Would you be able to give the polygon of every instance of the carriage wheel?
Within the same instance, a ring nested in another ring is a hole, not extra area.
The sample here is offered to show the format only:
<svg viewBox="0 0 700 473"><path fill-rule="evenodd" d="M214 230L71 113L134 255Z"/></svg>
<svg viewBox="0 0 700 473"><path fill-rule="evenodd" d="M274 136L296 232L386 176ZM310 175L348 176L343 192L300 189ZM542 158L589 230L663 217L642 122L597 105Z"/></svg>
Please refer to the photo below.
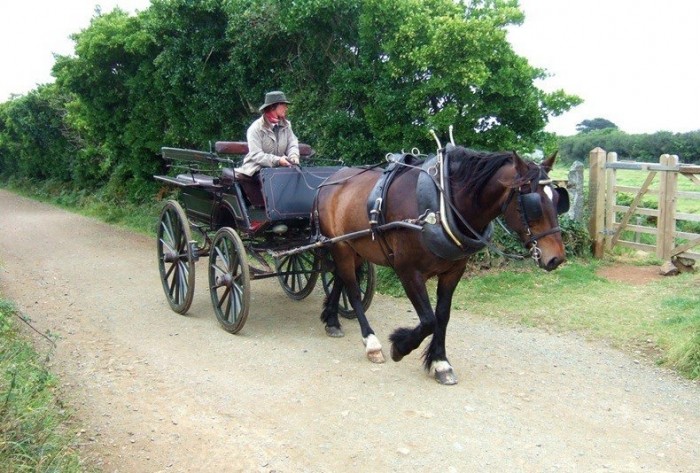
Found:
<svg viewBox="0 0 700 473"><path fill-rule="evenodd" d="M374 295L376 284L376 268L374 264L364 260L360 266L357 279L361 294L362 301L362 305L365 311L369 308ZM345 318L350 319L356 318L356 314L351 305L345 288L343 288L340 296L338 313ZM323 286L326 296L330 294L335 278L333 270L321 273ZM330 263L330 268L333 268L334 264ZM327 258L331 258L330 253Z"/></svg>
<svg viewBox="0 0 700 473"><path fill-rule="evenodd" d="M173 311L185 315L193 300L195 280L195 261L191 242L192 238L188 220L184 211L177 201L168 200L161 212L159 224L157 230L157 249L159 270L164 291L169 304Z"/></svg>
<svg viewBox="0 0 700 473"><path fill-rule="evenodd" d="M318 272L320 265L320 260L315 251L306 251L301 253L285 256L281 258L275 258L276 271L284 274L278 274L278 281L288 297L294 300L301 300L307 297L313 290L318 278Z"/></svg>
<svg viewBox="0 0 700 473"><path fill-rule="evenodd" d="M250 275L244 246L238 234L231 227L222 227L215 235L212 241L209 258L209 283L212 302L217 319L225 330L231 333L237 333L244 325L248 315L250 302Z"/></svg>

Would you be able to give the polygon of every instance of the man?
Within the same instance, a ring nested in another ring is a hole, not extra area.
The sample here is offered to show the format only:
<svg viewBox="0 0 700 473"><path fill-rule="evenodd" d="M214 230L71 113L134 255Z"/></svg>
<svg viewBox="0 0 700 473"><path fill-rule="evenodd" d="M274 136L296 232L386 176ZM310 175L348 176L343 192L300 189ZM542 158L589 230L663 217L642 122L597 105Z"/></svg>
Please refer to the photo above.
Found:
<svg viewBox="0 0 700 473"><path fill-rule="evenodd" d="M282 91L272 91L265 94L265 102L258 108L263 114L251 124L247 131L247 140L249 152L245 157L242 166L236 169L237 172L253 177L262 167L290 166L299 164L299 151L298 140L293 131L290 123L286 117L289 102Z"/></svg>

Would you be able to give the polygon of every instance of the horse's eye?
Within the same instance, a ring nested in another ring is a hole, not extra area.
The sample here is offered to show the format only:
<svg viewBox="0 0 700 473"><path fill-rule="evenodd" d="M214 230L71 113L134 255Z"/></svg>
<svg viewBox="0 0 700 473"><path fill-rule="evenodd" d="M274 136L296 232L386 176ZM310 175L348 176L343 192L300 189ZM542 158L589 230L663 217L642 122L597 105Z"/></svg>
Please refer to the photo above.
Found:
<svg viewBox="0 0 700 473"><path fill-rule="evenodd" d="M553 200L553 191L551 187L552 186L545 186L543 190L544 190L544 192L550 200Z"/></svg>

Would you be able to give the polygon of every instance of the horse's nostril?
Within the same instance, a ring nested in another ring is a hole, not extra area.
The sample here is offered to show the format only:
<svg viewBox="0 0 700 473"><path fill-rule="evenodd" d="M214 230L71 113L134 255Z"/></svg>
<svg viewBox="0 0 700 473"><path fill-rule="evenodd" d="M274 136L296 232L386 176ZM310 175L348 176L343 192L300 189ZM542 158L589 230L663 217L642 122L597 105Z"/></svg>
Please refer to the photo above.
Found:
<svg viewBox="0 0 700 473"><path fill-rule="evenodd" d="M565 258L554 257L549 260L544 268L545 270L550 271L551 271L555 269L561 264L565 261Z"/></svg>

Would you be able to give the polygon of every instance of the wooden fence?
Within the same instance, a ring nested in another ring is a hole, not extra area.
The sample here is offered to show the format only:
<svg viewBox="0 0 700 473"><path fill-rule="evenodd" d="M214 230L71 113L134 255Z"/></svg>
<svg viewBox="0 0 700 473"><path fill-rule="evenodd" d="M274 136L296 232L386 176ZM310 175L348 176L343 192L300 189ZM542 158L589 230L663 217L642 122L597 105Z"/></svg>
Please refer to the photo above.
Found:
<svg viewBox="0 0 700 473"><path fill-rule="evenodd" d="M700 233L681 231L678 224L683 221L700 222L700 214L678 212L677 207L678 198L700 200L700 166L680 164L677 155L662 154L658 164L618 161L616 153L597 148L589 153L590 172L589 179L589 206L590 212L589 229L593 242L594 257L601 258L605 252L618 245L654 253L662 260L667 261L678 256L700 260ZM617 185L616 178L618 170L629 170L648 173L641 187ZM678 177L687 178L697 187L699 191L678 191ZM620 205L618 197L622 193L634 195L629 205ZM655 198L659 208L643 208L643 199L646 195L649 200ZM654 243L642 242L639 237L643 234L653 235ZM643 226L642 221L648 222Z"/></svg>

